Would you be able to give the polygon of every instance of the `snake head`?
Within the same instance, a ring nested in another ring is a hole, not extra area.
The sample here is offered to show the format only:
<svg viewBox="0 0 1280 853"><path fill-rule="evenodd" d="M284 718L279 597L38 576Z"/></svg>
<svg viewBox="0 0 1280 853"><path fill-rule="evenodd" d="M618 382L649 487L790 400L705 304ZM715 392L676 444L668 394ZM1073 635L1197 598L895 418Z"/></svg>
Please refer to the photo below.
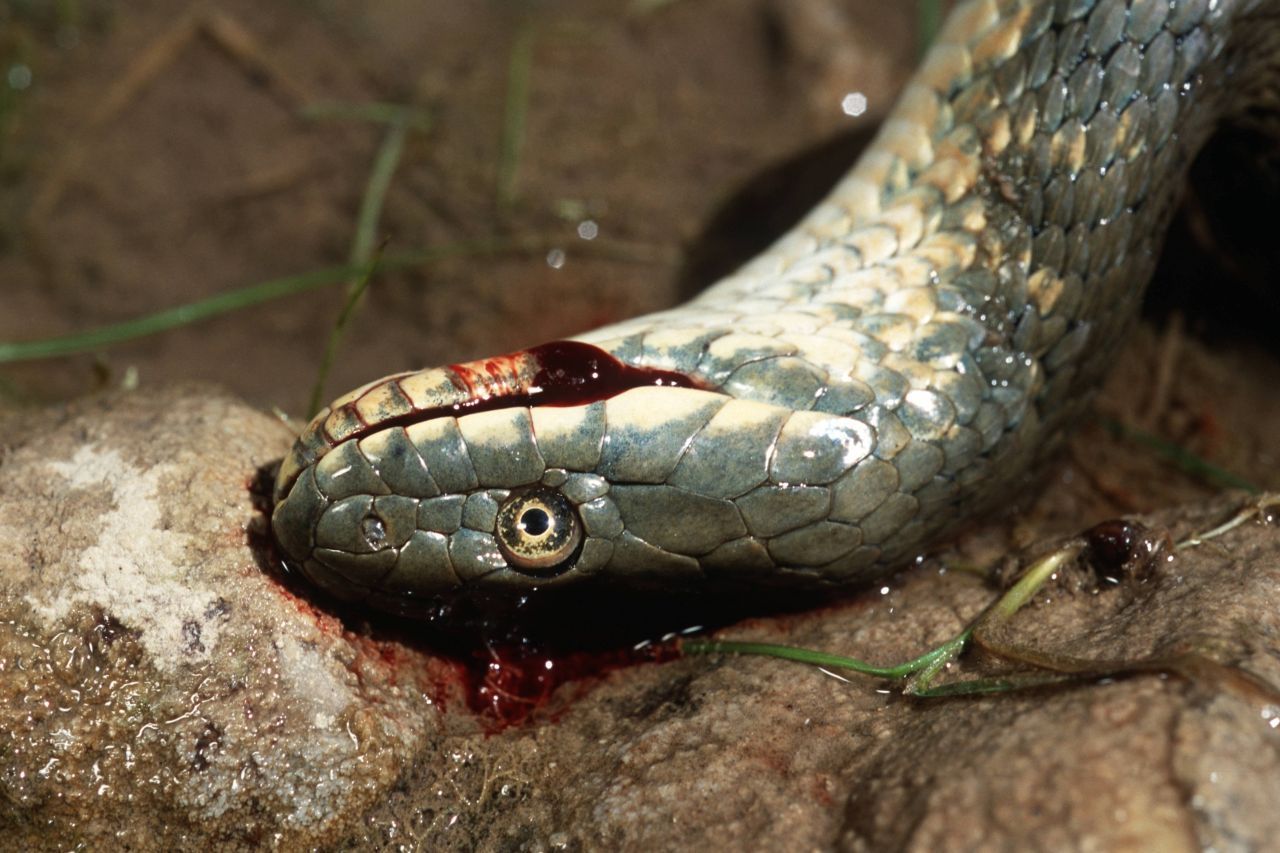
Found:
<svg viewBox="0 0 1280 853"><path fill-rule="evenodd" d="M690 521L668 516L690 512L688 501L663 502L661 492L678 490L665 482L677 466L681 448L724 406L724 395L688 388L634 388L610 399L577 406L507 407L455 416L439 415L407 424L395 423L340 442L288 479L282 476L272 525L287 560L322 588L342 599L363 601L384 609L408 613L465 589L521 595L537 588L570 584L600 572L614 563L649 569L654 583L696 568L695 560L679 551L703 550L703 543L663 540L665 547L644 542L628 529L689 529Z"/></svg>
<svg viewBox="0 0 1280 853"><path fill-rule="evenodd" d="M336 442L312 462L313 433L351 401L340 401L309 428L282 469L272 526L287 561L335 597L410 615L428 611L440 600L472 592L516 598L597 579L631 590L694 591L719 578L753 574L764 582L794 585L799 581L855 576L879 559L882 549L864 542L855 518L868 514L867 486L890 492L898 485L895 468L874 456L876 429L853 418L734 398L718 391L666 385L642 385L577 405L502 405L479 411L433 406L427 418L391 417ZM375 385L355 393L357 398L384 393ZM437 390L449 387L445 376L430 377Z"/></svg>
<svg viewBox="0 0 1280 853"><path fill-rule="evenodd" d="M747 534L732 503L684 491L700 463L704 479L721 476L720 464L692 446L695 435L707 429L731 398L695 387L682 376L623 365L607 353L585 344L561 343L480 362L387 377L341 397L311 422L283 463L277 479L273 528L285 561L334 596L405 614L428 610L434 601L472 591L516 597L535 589L571 585L611 569L629 574L624 586L665 585L700 577L697 556L714 549L726 532L716 515L735 519L729 534ZM709 512L713 524L691 522ZM778 430L774 425L764 439L771 444Z"/></svg>

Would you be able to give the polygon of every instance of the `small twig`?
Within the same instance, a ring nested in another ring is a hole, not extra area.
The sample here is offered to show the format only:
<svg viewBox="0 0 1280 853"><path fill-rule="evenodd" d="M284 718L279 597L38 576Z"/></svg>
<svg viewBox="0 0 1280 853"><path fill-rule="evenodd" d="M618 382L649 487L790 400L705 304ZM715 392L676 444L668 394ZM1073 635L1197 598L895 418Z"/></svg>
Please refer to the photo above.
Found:
<svg viewBox="0 0 1280 853"><path fill-rule="evenodd" d="M289 190L308 177L309 173L314 172L318 166L310 156L301 159L267 167L249 174L223 189L214 192L200 202L204 205L215 208L223 205L240 203L269 196Z"/></svg>
<svg viewBox="0 0 1280 853"><path fill-rule="evenodd" d="M106 91L91 114L84 128L68 142L33 200L30 215L37 224L45 221L61 198L66 186L79 171L87 154L92 149L85 140L115 117L146 85L172 63L181 50L199 30L197 17L188 11L144 48Z"/></svg>
<svg viewBox="0 0 1280 853"><path fill-rule="evenodd" d="M1167 326L1161 338L1151 396L1142 418L1144 426L1149 430L1153 430L1163 416L1169 404L1174 383L1174 378L1183 339L1184 318L1181 312L1175 312L1170 318Z"/></svg>
<svg viewBox="0 0 1280 853"><path fill-rule="evenodd" d="M237 19L216 9L205 10L197 22L201 33L250 74L267 82L293 103L307 102L313 99L309 91L290 76L274 59L272 51L264 47L252 32L240 24Z"/></svg>
<svg viewBox="0 0 1280 853"><path fill-rule="evenodd" d="M247 72L271 81L282 92L295 101L307 100L306 93L276 66L249 31L228 15L215 11L188 11L145 47L106 91L83 128L67 143L34 198L29 216L37 225L47 220L68 186L79 172L93 147L87 140L111 121L148 85L165 71L197 36L204 36Z"/></svg>

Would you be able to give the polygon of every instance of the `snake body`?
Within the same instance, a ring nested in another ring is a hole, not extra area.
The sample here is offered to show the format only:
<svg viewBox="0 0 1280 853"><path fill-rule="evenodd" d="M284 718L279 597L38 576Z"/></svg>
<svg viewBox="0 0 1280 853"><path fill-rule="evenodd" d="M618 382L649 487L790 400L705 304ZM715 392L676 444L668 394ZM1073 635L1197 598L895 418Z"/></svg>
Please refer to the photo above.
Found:
<svg viewBox="0 0 1280 853"><path fill-rule="evenodd" d="M897 567L962 520L998 501L1048 452L1087 401L1133 318L1190 160L1217 123L1256 109L1274 64L1277 0L970 0L959 5L871 147L817 208L766 252L686 305L508 356L385 377L341 397L312 421L280 468L272 527L286 560L331 594L404 613L462 589L514 596L591 581L621 588L838 587L862 584Z"/></svg>

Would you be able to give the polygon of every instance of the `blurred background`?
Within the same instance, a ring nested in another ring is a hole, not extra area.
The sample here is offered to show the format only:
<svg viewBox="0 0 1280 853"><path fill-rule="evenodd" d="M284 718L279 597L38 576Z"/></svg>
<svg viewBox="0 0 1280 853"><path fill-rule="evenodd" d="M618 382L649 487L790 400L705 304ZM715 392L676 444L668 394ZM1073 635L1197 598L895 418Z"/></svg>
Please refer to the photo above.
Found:
<svg viewBox="0 0 1280 853"><path fill-rule="evenodd" d="M322 401L383 374L505 352L675 304L750 256L807 209L876 129L950 4L945 0L887 3L880 0L310 0L192 2L160 0L0 0L0 412L101 390L187 380L218 382L260 407L303 416L357 268L377 257L379 268L352 312L321 393ZM1240 170L1258 140L1231 139L1220 157L1204 159L1153 293L1159 308L1134 336L1091 421L1075 441L1067 476L1088 482L1103 504L1068 521L1161 505L1238 483L1195 471L1201 461L1280 487L1280 455L1271 436L1280 417L1277 290L1271 283L1280 245L1266 234L1280 169ZM77 335L211 298L240 309L109 347ZM13 345L71 335L76 354L17 361ZM284 298L254 302L264 287L298 291Z"/></svg>
<svg viewBox="0 0 1280 853"><path fill-rule="evenodd" d="M366 260L382 245L385 262L352 317L326 385L326 398L385 373L508 351L670 305L712 273L689 269L690 249L727 199L767 167L841 134L874 127L912 67L930 18L910 3L740 0L562 0L552 2L412 0L177 3L104 0L0 0L0 342L30 341L85 331L260 283ZM257 405L302 414L329 335L343 306L346 278L329 274L330 285L124 344L67 357L0 366L0 392L8 403L51 401L102 388L192 379L222 383ZM844 99L852 92L866 97L855 110Z"/></svg>

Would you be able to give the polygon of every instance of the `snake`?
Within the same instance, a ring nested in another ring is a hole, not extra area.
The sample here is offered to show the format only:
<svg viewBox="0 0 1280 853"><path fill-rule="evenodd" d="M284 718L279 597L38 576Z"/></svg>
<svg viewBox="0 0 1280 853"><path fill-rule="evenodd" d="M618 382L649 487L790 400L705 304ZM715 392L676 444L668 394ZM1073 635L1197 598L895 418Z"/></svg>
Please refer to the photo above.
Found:
<svg viewBox="0 0 1280 853"><path fill-rule="evenodd" d="M1132 325L1193 156L1222 121L1263 121L1280 57L1276 0L967 0L956 6L867 151L814 209L764 252L684 305L502 356L385 376L336 399L307 425L277 472L271 528L285 563L335 598L399 614L418 615L451 596L477 594L513 600L573 588L716 594L720 590L843 590L865 585L905 565L960 525L1006 500L1061 444L1066 427L1081 415Z"/></svg>

